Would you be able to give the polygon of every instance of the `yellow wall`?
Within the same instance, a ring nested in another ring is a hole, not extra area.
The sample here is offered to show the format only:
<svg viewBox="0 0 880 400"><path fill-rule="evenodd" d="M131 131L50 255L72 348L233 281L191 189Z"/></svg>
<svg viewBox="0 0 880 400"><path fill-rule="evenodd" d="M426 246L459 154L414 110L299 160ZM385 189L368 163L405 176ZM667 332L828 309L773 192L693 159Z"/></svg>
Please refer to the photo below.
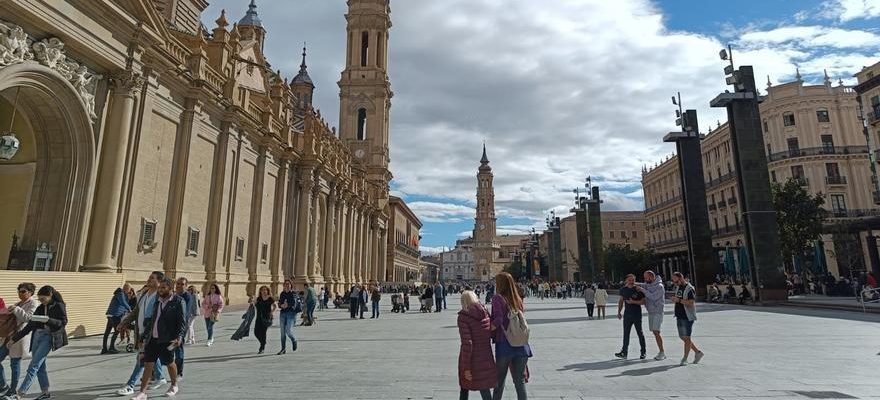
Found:
<svg viewBox="0 0 880 400"><path fill-rule="evenodd" d="M32 129L25 116L18 111L12 129L21 142L19 152L12 160L0 162L0 204L4 205L0 209L0 267L5 269L12 242L12 235L17 232L20 238L25 228L28 205L34 177L36 155L35 142ZM0 134L7 133L12 115L12 105L0 96Z"/></svg>
<svg viewBox="0 0 880 400"><path fill-rule="evenodd" d="M10 271L0 270L0 295L8 305L18 301L17 292L17 285L22 282L30 282L36 285L37 289L45 285L50 285L60 292L66 303L69 321L67 327L68 336L77 337L102 334L106 323L106 310L114 290L123 285L123 274L108 274L61 272L44 272Z"/></svg>

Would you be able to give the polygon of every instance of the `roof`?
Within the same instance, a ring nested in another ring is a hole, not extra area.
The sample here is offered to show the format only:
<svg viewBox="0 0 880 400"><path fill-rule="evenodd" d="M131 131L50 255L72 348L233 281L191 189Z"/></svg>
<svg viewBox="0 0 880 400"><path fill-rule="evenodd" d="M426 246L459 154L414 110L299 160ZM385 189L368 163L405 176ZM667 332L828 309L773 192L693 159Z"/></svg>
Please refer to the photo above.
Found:
<svg viewBox="0 0 880 400"><path fill-rule="evenodd" d="M303 47L302 60L300 67L299 73L293 78L292 83L295 84L305 84L310 85L314 88L314 84L307 71L306 58L306 47Z"/></svg>
<svg viewBox="0 0 880 400"><path fill-rule="evenodd" d="M421 221L402 199L398 197L394 196L390 196L389 202L392 206L392 208L399 207L404 214L408 216L411 221L419 228L423 226Z"/></svg>
<svg viewBox="0 0 880 400"><path fill-rule="evenodd" d="M248 7L248 10L245 15L238 23L239 26L251 26L258 27L262 28L262 23L256 11L257 7L255 0L251 0L251 1Z"/></svg>

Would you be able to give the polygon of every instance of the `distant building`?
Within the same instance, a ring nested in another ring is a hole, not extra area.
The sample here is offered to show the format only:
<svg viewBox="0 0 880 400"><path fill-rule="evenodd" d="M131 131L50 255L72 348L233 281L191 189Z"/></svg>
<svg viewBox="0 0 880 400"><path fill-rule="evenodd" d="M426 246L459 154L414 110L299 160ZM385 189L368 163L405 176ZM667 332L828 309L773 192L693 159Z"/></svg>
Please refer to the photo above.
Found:
<svg viewBox="0 0 880 400"><path fill-rule="evenodd" d="M385 280L389 282L410 282L418 279L421 274L420 258L421 254L419 248L421 222L403 200L391 195L389 202L390 215L389 220L388 251L386 255L388 259L387 264L392 267L387 270L388 275Z"/></svg>
<svg viewBox="0 0 880 400"><path fill-rule="evenodd" d="M480 280L480 276L476 273L475 268L473 249L474 243L472 238L457 240L454 249L440 253L440 279L444 281L475 281Z"/></svg>

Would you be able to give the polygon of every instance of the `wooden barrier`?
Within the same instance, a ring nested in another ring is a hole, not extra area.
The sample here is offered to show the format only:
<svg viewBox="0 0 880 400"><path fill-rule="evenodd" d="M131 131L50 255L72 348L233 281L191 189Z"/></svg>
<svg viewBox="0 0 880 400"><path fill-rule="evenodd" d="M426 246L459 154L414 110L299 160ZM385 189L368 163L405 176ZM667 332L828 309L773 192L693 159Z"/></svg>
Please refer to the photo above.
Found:
<svg viewBox="0 0 880 400"><path fill-rule="evenodd" d="M54 272L41 272L0 270L0 295L8 305L18 302L17 289L18 284L24 282L33 283L37 289L45 285L50 285L60 292L64 299L67 307L69 321L67 327L67 334L72 337L79 337L102 334L106 325L106 310L114 290L123 284L123 275L114 273L108 274L96 273Z"/></svg>

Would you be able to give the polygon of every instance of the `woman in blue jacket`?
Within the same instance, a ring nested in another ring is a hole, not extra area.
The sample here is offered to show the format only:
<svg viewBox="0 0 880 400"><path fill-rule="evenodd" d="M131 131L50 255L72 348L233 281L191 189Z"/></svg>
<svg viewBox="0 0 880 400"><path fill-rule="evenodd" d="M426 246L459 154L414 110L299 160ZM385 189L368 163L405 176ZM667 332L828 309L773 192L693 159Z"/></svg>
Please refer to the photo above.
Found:
<svg viewBox="0 0 880 400"><path fill-rule="evenodd" d="M102 349L101 354L115 354L119 352L115 347L116 340L118 335L116 328L119 324L124 316L131 311L131 306L129 302L128 295L131 289L130 284L126 283L121 288L117 288L114 292L106 313L107 323L103 337ZM112 329L113 334L108 346L108 339Z"/></svg>

